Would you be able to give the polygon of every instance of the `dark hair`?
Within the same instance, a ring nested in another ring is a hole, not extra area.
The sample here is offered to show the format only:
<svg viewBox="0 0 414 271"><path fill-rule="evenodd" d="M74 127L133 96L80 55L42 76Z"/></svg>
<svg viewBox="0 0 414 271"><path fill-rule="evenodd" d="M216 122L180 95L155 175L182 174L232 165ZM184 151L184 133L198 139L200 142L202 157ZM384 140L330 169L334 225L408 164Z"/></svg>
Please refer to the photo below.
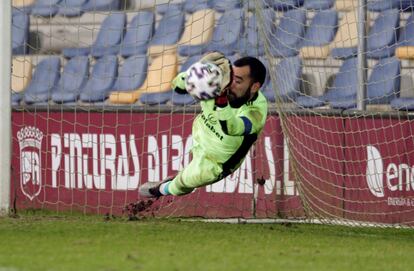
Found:
<svg viewBox="0 0 414 271"><path fill-rule="evenodd" d="M266 76L266 69L262 62L258 59L254 57L248 56L239 59L234 62L233 65L237 67L249 66L250 70L250 76L253 80L253 82L259 82L261 86L263 86Z"/></svg>

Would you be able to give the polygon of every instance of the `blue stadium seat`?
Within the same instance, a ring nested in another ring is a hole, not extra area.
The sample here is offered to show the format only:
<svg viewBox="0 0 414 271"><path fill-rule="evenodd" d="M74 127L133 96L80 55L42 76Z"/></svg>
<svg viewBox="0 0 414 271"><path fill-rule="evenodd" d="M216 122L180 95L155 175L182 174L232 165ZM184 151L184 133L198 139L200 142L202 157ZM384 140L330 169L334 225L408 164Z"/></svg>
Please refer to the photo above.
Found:
<svg viewBox="0 0 414 271"><path fill-rule="evenodd" d="M228 10L237 9L242 7L242 0L225 0L227 1L219 0L211 0L211 7L217 11L220 12L225 12Z"/></svg>
<svg viewBox="0 0 414 271"><path fill-rule="evenodd" d="M11 105L14 106L19 106L21 101L24 97L24 94L21 92L13 92L12 90L11 97Z"/></svg>
<svg viewBox="0 0 414 271"><path fill-rule="evenodd" d="M390 104L393 109L400 110L404 110L413 111L414 109L414 97L401 97L393 99Z"/></svg>
<svg viewBox="0 0 414 271"><path fill-rule="evenodd" d="M211 8L209 0L186 0L184 3L184 11L189 13L193 13L199 10L207 9Z"/></svg>
<svg viewBox="0 0 414 271"><path fill-rule="evenodd" d="M315 107L324 105L325 101L330 103L332 108L343 109L357 108L357 100L356 102L358 85L357 72L357 58L353 58L345 61L338 74L331 89L327 91L328 92L320 97L301 96L297 99L297 103L305 107ZM378 61L374 67L367 83L367 91L366 104L388 104L398 96L400 91L400 72L401 68L400 61L393 57L389 58L384 58Z"/></svg>
<svg viewBox="0 0 414 271"><path fill-rule="evenodd" d="M31 104L35 103L38 104L47 103L52 95L52 91L55 87L59 80L60 74L60 68L61 62L59 57L52 56L45 59L38 63L35 70L31 81L24 93L24 100L26 104Z"/></svg>
<svg viewBox="0 0 414 271"><path fill-rule="evenodd" d="M85 84L88 79L89 69L89 60L87 56L78 56L70 59L64 67L60 77L60 79L56 87L53 89L51 99L56 103L66 103L75 102L79 99L80 90Z"/></svg>
<svg viewBox="0 0 414 271"><path fill-rule="evenodd" d="M269 48L272 55L276 57L289 57L294 56L298 54L298 47L302 41L305 28L306 18L306 13L304 9L294 9L296 10L291 10L284 13L276 30L275 34L269 37L271 46Z"/></svg>
<svg viewBox="0 0 414 271"><path fill-rule="evenodd" d="M117 56L112 55L108 55L98 59L93 68L89 78L85 85L81 90L80 99L81 101L89 103L100 102L104 101L108 96L113 87L117 75L117 71L118 65Z"/></svg>
<svg viewBox="0 0 414 271"><path fill-rule="evenodd" d="M393 0L398 4L397 8L404 12L412 12L414 7L414 0Z"/></svg>
<svg viewBox="0 0 414 271"><path fill-rule="evenodd" d="M378 62L374 67L367 84L367 91L366 104L389 104L395 97L399 96L400 88L400 72L401 68L400 61L393 57L389 58L384 58L378 61ZM357 95L355 91L355 95L346 97L342 97L330 101L330 103L333 108L346 109L357 108Z"/></svg>
<svg viewBox="0 0 414 271"><path fill-rule="evenodd" d="M70 17L80 16L84 11L82 8L82 6L89 0L64 0L59 4L58 14L63 16Z"/></svg>
<svg viewBox="0 0 414 271"><path fill-rule="evenodd" d="M367 104L389 104L392 100L400 95L400 83L401 79L400 75L401 71L401 64L399 60L394 57L380 59L373 69L368 81L367 88Z"/></svg>
<svg viewBox="0 0 414 271"><path fill-rule="evenodd" d="M82 6L82 10L85 12L103 11L107 11L120 10L121 0L89 0Z"/></svg>
<svg viewBox="0 0 414 271"><path fill-rule="evenodd" d="M272 0L274 1L265 0L276 10L284 10L293 9L303 5L304 0Z"/></svg>
<svg viewBox="0 0 414 271"><path fill-rule="evenodd" d="M285 102L293 102L300 93L300 86L302 74L302 65L300 57L292 57L283 59L277 66L275 73L276 82L276 86L272 86L270 79L267 84L263 89L263 94L265 95L269 102L275 102L275 90L274 91L273 87L277 87L278 89L276 93L278 93L278 100ZM271 71L269 69L269 74Z"/></svg>
<svg viewBox="0 0 414 271"><path fill-rule="evenodd" d="M301 47L314 46L323 46L331 43L335 36L337 30L338 24L338 13L334 10L324 10L317 13L313 18L310 25L306 31L304 38L300 44Z"/></svg>
<svg viewBox="0 0 414 271"><path fill-rule="evenodd" d="M243 32L243 21L244 15L242 9L236 9L228 11L221 16L214 30L212 38L209 43L205 44L195 45L182 45L178 47L178 51L180 55L185 56L190 56L202 54L208 51L219 51L227 55L233 55L236 51L240 51L237 47L240 43L240 39Z"/></svg>
<svg viewBox="0 0 414 271"><path fill-rule="evenodd" d="M119 53L124 57L132 56L133 55L146 54L149 42L152 36L154 31L155 17L154 13L149 11L142 11L137 13L129 24L124 38L120 45Z"/></svg>
<svg viewBox="0 0 414 271"><path fill-rule="evenodd" d="M213 34L212 40L207 45L206 51L219 51L226 55L232 55L238 51L239 51L238 45L240 45L239 41L244 30L243 24L244 20L244 13L242 9L236 9L225 12L219 20ZM200 49L196 52L200 54Z"/></svg>
<svg viewBox="0 0 414 271"><path fill-rule="evenodd" d="M398 42L398 46L414 46L414 12L413 15L412 13L408 19L407 18L406 25L400 30Z"/></svg>
<svg viewBox="0 0 414 271"><path fill-rule="evenodd" d="M402 11L411 11L414 6L414 1L412 0L368 0L368 10L376 12L379 12L384 11L388 9L398 9Z"/></svg>
<svg viewBox="0 0 414 271"><path fill-rule="evenodd" d="M166 2L168 3L161 3L156 5L156 11L157 13L162 15L166 13L168 10L173 9L177 9L181 11L183 10L184 4L183 2L177 3L171 4L173 3Z"/></svg>
<svg viewBox="0 0 414 271"><path fill-rule="evenodd" d="M118 76L113 87L113 91L124 91L135 90L139 88L143 83L147 75L148 61L146 55L135 55L125 59L124 63L119 67L118 72Z"/></svg>
<svg viewBox="0 0 414 271"><path fill-rule="evenodd" d="M179 40L184 29L185 15L184 13L177 9L169 9L163 16L157 28L156 28L154 36L150 42L150 46L167 45L172 45L176 44Z"/></svg>
<svg viewBox="0 0 414 271"><path fill-rule="evenodd" d="M398 30L400 23L400 15L398 9L390 9L384 11L380 13L374 24L370 30L367 40L367 55L369 58L373 58L377 59L390 57L394 55L395 51L398 34Z"/></svg>
<svg viewBox="0 0 414 271"><path fill-rule="evenodd" d="M12 15L12 53L13 55L22 54L26 54L28 50L29 30L29 26L30 22L29 17L30 16L25 13L19 11L15 11Z"/></svg>
<svg viewBox="0 0 414 271"><path fill-rule="evenodd" d="M34 4L31 10L31 15L37 16L48 17L53 17L58 11L58 4L63 0L37 0Z"/></svg>
<svg viewBox="0 0 414 271"><path fill-rule="evenodd" d="M335 2L335 0L305 0L304 4L304 8L314 10L323 10L332 8Z"/></svg>
<svg viewBox="0 0 414 271"><path fill-rule="evenodd" d="M298 97L296 101L300 106L309 108L323 106L326 102L330 102L332 107L340 107L345 106L345 103L349 104L349 100L356 98L356 95L358 86L357 63L357 58L350 58L345 60L342 65L334 80L332 87L323 95L318 97L308 96L302 96ZM344 103L340 101L346 101Z"/></svg>
<svg viewBox="0 0 414 271"><path fill-rule="evenodd" d="M399 14L398 10L390 9L391 10L386 10L379 14L377 18L369 31L367 39L367 56L371 58L384 58L389 57L394 55L395 51L396 44L397 30L399 26ZM344 59L357 56L357 47L356 47L336 48L332 49L331 55L335 58Z"/></svg>
<svg viewBox="0 0 414 271"><path fill-rule="evenodd" d="M264 53L264 47L263 38L259 37L259 32L256 14L254 14L248 18L247 27L244 37L240 41L240 53L243 54L253 56L262 56ZM274 9L264 9L261 16L262 18L260 20L266 23L264 26L265 36L268 38L273 35L275 15Z"/></svg>
<svg viewBox="0 0 414 271"><path fill-rule="evenodd" d="M112 54L116 54L119 49L119 45L122 39L124 32L126 21L126 14L121 12L122 13L113 13L107 16L103 22L100 29L96 39L91 47L67 48L63 49L63 55L68 58L81 55L86 55L90 54L95 57L101 57L105 55Z"/></svg>
<svg viewBox="0 0 414 271"><path fill-rule="evenodd" d="M397 2L394 0L368 0L367 6L368 10L378 12L384 11L388 9L392 9L397 7ZM398 0L399 3L400 0Z"/></svg>

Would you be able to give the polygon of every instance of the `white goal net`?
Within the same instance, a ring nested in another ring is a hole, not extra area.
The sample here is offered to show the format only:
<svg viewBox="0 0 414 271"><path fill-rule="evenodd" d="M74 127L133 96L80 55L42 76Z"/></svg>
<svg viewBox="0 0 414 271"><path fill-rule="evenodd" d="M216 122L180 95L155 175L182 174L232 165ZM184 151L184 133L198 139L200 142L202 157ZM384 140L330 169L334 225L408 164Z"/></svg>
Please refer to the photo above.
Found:
<svg viewBox="0 0 414 271"><path fill-rule="evenodd" d="M139 203L140 215L259 218L317 219L333 223L340 221L356 225L367 223L412 225L414 220L414 189L412 113L414 106L412 59L414 55L414 14L410 1L302 0L233 0L229 1L209 0L156 1L134 0L33 0L13 1L12 28L12 128L13 142L11 200L13 208L44 208L58 211L73 210L89 213L108 213L119 214L131 203ZM240 169L226 179L198 190L184 197L170 197L154 202L151 206L138 197L137 187L144 182L160 180L176 173L191 161L191 123L200 110L198 103L189 95L179 95L171 90L171 80L207 52L222 51L232 61L246 55L258 57L267 66L268 76L261 90L269 101L269 116L261 137L248 154Z"/></svg>

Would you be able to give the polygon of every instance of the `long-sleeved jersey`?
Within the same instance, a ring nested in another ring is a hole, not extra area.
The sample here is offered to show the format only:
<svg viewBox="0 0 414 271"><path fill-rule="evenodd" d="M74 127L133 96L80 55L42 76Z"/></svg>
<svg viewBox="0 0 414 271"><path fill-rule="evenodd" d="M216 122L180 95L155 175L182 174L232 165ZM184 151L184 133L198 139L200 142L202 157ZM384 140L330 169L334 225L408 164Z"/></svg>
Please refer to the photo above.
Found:
<svg viewBox="0 0 414 271"><path fill-rule="evenodd" d="M256 95L250 101L238 108L233 108L229 105L223 108L216 107L214 100L201 101L202 112L196 118L193 124L192 132L194 145L203 150L205 155L223 166L223 176L227 176L240 166L253 143L256 141L264 126L267 116L267 100L259 90Z"/></svg>

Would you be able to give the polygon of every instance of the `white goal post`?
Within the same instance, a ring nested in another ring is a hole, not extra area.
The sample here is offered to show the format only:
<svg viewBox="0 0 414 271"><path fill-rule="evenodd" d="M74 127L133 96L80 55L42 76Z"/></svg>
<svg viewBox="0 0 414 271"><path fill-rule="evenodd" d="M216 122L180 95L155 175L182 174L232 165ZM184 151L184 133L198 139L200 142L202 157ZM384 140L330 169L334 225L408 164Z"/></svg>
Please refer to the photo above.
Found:
<svg viewBox="0 0 414 271"><path fill-rule="evenodd" d="M0 1L0 27L1 31L0 40L0 53L2 61L0 67L0 85L1 89L0 108L0 144L2 151L2 155L0 155L0 215L8 214L10 206L10 179L11 131L11 105L10 101L11 59L11 0Z"/></svg>

